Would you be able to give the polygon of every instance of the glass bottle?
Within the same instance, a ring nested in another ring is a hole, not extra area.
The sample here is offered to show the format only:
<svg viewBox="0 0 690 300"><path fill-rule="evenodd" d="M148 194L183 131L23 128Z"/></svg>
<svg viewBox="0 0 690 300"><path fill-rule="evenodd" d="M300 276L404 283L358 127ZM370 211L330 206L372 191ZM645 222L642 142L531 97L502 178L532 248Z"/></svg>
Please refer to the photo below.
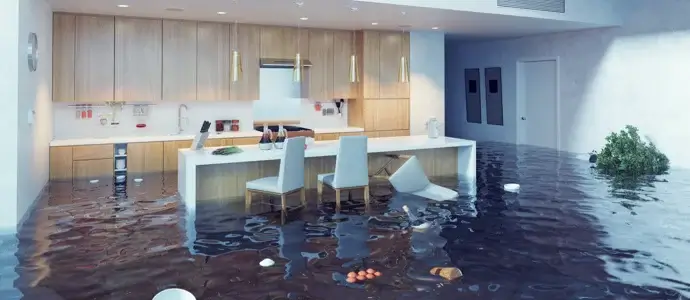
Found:
<svg viewBox="0 0 690 300"><path fill-rule="evenodd" d="M287 136L286 131L281 123L279 126L278 132L277 132L274 144L277 149L282 149L286 138Z"/></svg>
<svg viewBox="0 0 690 300"><path fill-rule="evenodd" d="M268 129L268 125L264 124L263 128L263 132L261 138L259 142L259 148L262 150L268 150L272 149L271 131Z"/></svg>

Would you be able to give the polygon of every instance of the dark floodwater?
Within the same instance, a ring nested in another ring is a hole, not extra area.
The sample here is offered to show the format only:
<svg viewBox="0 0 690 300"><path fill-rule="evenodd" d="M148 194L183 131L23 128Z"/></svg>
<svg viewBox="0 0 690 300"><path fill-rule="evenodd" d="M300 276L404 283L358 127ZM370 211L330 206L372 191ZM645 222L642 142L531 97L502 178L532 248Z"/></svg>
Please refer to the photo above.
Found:
<svg viewBox="0 0 690 300"><path fill-rule="evenodd" d="M77 185L54 183L17 237L2 237L0 247L0 299L151 299L157 291L175 286L189 290L200 299L614 299L683 299L690 294L690 196L690 171L674 170L660 182L615 187L591 172L587 161L566 153L500 144L480 144L478 150L477 198L464 197L455 202L434 203L406 195L387 196L388 186L379 182L374 189L376 203L367 216L356 193L338 214L328 205L294 212L283 227L273 212L248 217L238 213L242 206L217 203L198 205L197 236L192 255L185 245L183 209L176 198L176 175L146 177L142 186L129 185L127 198L114 197L111 184ZM427 233L412 232L400 208L405 203L424 217L439 224ZM344 283L346 272L361 267L371 267L383 272L383 276L364 286ZM450 283L428 274L432 266L458 266L465 277ZM522 187L520 195L503 192L503 183L519 182ZM433 181L451 187L462 186L453 178L438 178ZM268 256L277 262L272 268L262 268L257 263Z"/></svg>

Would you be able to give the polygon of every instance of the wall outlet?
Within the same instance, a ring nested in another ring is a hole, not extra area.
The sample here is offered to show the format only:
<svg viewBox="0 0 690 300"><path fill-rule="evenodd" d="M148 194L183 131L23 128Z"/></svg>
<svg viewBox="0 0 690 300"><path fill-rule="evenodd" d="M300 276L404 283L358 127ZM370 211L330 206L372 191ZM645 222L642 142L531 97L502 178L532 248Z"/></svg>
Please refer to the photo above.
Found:
<svg viewBox="0 0 690 300"><path fill-rule="evenodd" d="M334 108L324 108L326 109L322 109L322 114L323 116L334 115Z"/></svg>

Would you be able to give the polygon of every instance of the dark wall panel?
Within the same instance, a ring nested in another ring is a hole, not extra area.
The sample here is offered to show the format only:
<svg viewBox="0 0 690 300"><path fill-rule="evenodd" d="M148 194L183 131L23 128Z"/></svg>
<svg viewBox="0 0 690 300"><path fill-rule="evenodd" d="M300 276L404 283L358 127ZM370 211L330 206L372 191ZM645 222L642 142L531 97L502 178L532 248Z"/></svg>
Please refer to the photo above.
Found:
<svg viewBox="0 0 690 300"><path fill-rule="evenodd" d="M482 124L482 117L481 96L480 89L481 85L480 80L480 69L475 68L473 69L465 69L465 83L466 105L466 118L468 123L475 123Z"/></svg>
<svg viewBox="0 0 690 300"><path fill-rule="evenodd" d="M494 67L490 68L486 68L485 71L486 99L486 105L487 123L493 125L504 125L503 118L502 88L501 68L499 67Z"/></svg>

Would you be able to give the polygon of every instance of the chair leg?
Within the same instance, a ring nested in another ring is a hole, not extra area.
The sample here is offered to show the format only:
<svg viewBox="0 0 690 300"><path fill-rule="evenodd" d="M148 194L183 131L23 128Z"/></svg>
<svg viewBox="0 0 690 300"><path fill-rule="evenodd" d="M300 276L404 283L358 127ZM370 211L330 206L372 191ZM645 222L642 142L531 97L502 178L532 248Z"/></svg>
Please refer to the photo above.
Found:
<svg viewBox="0 0 690 300"><path fill-rule="evenodd" d="M370 201L369 187L368 185L364 187L364 194L365 206L369 207Z"/></svg>
<svg viewBox="0 0 690 300"><path fill-rule="evenodd" d="M306 207L306 192L305 188L302 188L300 191L300 197L302 205Z"/></svg>
<svg viewBox="0 0 690 300"><path fill-rule="evenodd" d="M287 208L286 195L287 194L282 194L281 197L281 207L282 213L285 213Z"/></svg>
<svg viewBox="0 0 690 300"><path fill-rule="evenodd" d="M317 199L320 204L322 202L323 186L323 182L317 180L317 189L318 199Z"/></svg>
<svg viewBox="0 0 690 300"><path fill-rule="evenodd" d="M336 188L335 190L336 198L336 207L339 208L341 207L341 190Z"/></svg>
<svg viewBox="0 0 690 300"><path fill-rule="evenodd" d="M245 192L245 209L246 213L249 213L250 211L252 199L252 195L251 191L247 189Z"/></svg>

